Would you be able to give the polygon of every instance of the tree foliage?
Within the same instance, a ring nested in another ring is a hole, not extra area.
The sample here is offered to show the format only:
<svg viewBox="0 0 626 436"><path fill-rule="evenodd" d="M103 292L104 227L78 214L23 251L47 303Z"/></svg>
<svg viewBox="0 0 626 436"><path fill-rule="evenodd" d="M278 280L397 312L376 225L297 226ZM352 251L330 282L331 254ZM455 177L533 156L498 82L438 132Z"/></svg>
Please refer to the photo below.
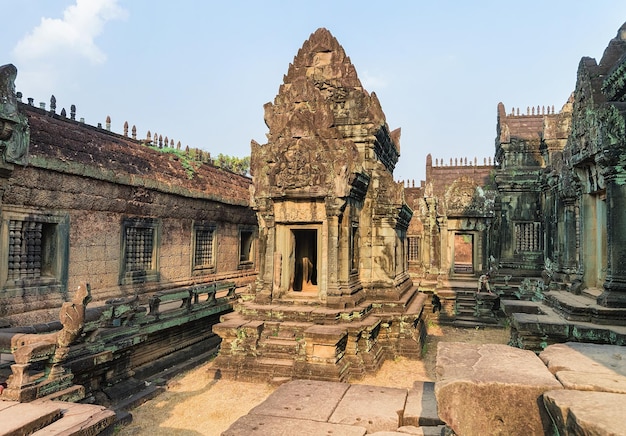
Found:
<svg viewBox="0 0 626 436"><path fill-rule="evenodd" d="M249 173L250 165L250 157L248 156L241 158L234 156L225 155L221 153L214 160L214 165L221 168L226 169L235 173L242 175L246 175Z"/></svg>

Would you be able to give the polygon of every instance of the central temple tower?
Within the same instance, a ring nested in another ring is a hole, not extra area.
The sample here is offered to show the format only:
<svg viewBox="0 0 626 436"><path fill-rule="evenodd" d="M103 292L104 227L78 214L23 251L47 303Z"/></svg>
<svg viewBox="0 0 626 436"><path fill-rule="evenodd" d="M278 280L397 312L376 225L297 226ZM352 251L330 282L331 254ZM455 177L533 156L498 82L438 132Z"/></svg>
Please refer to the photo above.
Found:
<svg viewBox="0 0 626 436"><path fill-rule="evenodd" d="M251 168L253 179L251 201L259 222L258 277L249 294L243 295L234 313L227 316L213 330L223 338L220 353L215 362L224 376L247 379L273 379L306 378L329 380L348 380L376 370L385 358L399 355L419 357L425 332L421 317L425 295L418 292L408 274L405 252L407 227L413 213L404 200L404 185L393 181L393 171L399 157L399 130L390 132L377 98L363 89L354 67L337 41L327 29L318 29L304 44L294 59L274 101L265 105L265 121L269 129L268 142L262 145L252 141Z"/></svg>
<svg viewBox="0 0 626 436"><path fill-rule="evenodd" d="M269 302L278 299L307 298L335 308L353 307L368 298L396 298L412 286L404 257L406 231L412 212L404 201L402 185L393 181L393 170L399 156L399 129L390 132L377 97L363 89L354 67L337 41L328 30L320 28L306 41L290 66L274 102L265 105L265 122L269 128L268 143L263 145L252 142L251 169L254 191L251 199L260 223L259 266L256 294L257 302Z"/></svg>

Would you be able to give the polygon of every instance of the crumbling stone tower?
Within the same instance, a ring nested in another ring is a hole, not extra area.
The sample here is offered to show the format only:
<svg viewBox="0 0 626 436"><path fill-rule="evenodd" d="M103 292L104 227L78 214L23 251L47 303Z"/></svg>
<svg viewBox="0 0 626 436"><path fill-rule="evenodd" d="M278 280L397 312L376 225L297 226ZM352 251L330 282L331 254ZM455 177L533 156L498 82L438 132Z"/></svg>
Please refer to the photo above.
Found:
<svg viewBox="0 0 626 436"><path fill-rule="evenodd" d="M362 368L363 355L371 360L369 367L376 368L382 357L381 345L396 355L398 348L397 339L406 333L413 339L409 348L415 349L419 342L421 302L408 274L405 252L406 231L413 212L404 201L403 185L393 181L393 171L399 157L400 129L390 132L377 97L364 90L354 67L337 41L328 30L322 28L313 33L298 52L273 103L265 104L265 121L269 129L267 145L252 142L251 171L253 178L252 204L259 221L259 272L255 288L239 310L238 318L217 328L224 341L220 358L226 364L226 354L231 353L229 364L232 368L238 353L227 346L240 347L246 318L265 321L262 325L255 324L255 334L262 343L272 321L275 334L303 335L302 352L296 361L330 363L341 371L330 373L316 372L317 378L344 379L348 376L346 361L352 359L352 376L356 367ZM301 332L286 332L285 318L305 323ZM414 302L411 326L401 332L407 311ZM298 377L311 376L310 369L296 368L287 375ZM257 340L254 344L256 356L263 355ZM379 334L382 326L386 329L384 346ZM349 335L347 327L355 329Z"/></svg>
<svg viewBox="0 0 626 436"><path fill-rule="evenodd" d="M265 120L270 130L267 145L252 142L251 168L254 190L252 201L260 222L260 271L257 283L257 300L265 302L286 297L305 288L310 278L313 298L331 307L353 307L365 298L391 295L396 297L411 286L404 260L405 233L412 213L403 200L403 187L393 181L392 172L399 156L399 129L390 134L378 99L364 90L353 66L336 39L325 29L319 29L306 41L291 65L274 103L265 104ZM303 257L312 263L310 277L302 277Z"/></svg>

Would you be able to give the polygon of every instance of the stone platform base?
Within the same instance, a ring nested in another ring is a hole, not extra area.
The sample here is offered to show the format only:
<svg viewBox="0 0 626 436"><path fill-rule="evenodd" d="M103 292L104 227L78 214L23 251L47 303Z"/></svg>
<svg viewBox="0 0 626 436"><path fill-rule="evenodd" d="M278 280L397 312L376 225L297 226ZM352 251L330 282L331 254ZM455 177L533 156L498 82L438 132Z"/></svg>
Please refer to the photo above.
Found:
<svg viewBox="0 0 626 436"><path fill-rule="evenodd" d="M422 315L426 295L413 290L404 300L390 304L372 302L344 310L311 305L267 304L244 303L239 305L236 312L221 317L221 322L213 327L213 331L223 339L215 366L225 378L247 381L285 382L294 379L337 381L343 382L358 379L379 369L385 359L400 356L416 359L420 357L426 330Z"/></svg>

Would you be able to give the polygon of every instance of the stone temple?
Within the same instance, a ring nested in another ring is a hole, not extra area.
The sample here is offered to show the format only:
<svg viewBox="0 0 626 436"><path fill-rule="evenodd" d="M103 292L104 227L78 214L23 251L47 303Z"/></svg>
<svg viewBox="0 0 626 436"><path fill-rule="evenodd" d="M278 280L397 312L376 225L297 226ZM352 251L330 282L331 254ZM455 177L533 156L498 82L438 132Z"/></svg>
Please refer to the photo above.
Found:
<svg viewBox="0 0 626 436"><path fill-rule="evenodd" d="M252 142L251 171L253 178L251 202L259 220L259 273L255 284L234 315L215 327L223 342L218 360L224 373L249 377L302 377L345 380L376 368L386 356L419 355L423 330L420 316L425 296L418 293L408 274L406 255L406 233L412 212L405 202L403 184L393 181L393 171L399 157L400 129L390 131L377 97L364 89L349 58L328 30L320 28L304 43L290 66L274 102L265 104L265 121L269 129L267 145Z"/></svg>

